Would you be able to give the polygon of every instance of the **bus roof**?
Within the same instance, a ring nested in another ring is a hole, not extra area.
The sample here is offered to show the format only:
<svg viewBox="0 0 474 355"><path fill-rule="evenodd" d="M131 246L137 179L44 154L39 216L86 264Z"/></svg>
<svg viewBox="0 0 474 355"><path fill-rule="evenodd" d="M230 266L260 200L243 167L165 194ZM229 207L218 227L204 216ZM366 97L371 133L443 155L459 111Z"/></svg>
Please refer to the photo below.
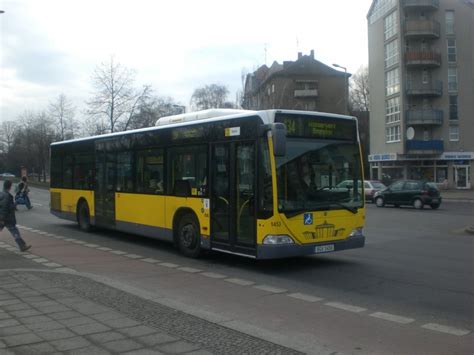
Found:
<svg viewBox="0 0 474 355"><path fill-rule="evenodd" d="M269 124L274 122L276 113L283 113L307 115L312 115L353 120L358 120L354 117L345 115L322 112L314 111L306 111L278 109L256 111L250 110L222 109L213 109L209 110L200 111L170 116L166 116L158 119L155 126L132 130L110 133L106 134L74 139L51 143L51 146L91 140L100 139L118 136L164 129L211 122L216 122L231 119L235 119L250 116L259 116L264 124Z"/></svg>

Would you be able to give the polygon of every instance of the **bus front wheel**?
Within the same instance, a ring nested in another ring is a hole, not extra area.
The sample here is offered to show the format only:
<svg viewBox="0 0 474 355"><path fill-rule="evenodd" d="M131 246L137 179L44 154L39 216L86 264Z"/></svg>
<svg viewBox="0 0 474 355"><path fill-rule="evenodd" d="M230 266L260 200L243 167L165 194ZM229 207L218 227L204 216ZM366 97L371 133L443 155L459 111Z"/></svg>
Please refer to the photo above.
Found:
<svg viewBox="0 0 474 355"><path fill-rule="evenodd" d="M78 216L77 216L79 228L84 231L86 232L90 232L91 228L90 219L90 215L89 208L87 202L81 202L78 209Z"/></svg>
<svg viewBox="0 0 474 355"><path fill-rule="evenodd" d="M199 256L201 251L201 241L199 224L195 217L190 214L185 214L180 220L178 226L178 245L181 252L186 256L190 257L195 258Z"/></svg>

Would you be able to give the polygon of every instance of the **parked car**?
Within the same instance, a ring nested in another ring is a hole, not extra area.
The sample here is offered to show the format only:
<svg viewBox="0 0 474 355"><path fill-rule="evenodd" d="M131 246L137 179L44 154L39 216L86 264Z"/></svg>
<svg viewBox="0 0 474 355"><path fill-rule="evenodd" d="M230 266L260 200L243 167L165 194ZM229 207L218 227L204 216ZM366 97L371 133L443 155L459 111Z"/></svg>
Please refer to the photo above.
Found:
<svg viewBox="0 0 474 355"><path fill-rule="evenodd" d="M436 184L431 182L416 180L400 180L393 183L385 189L375 193L374 200L378 208L389 204L398 207L402 205L411 205L417 209L422 209L425 205L429 205L433 209L438 209L442 201L442 198Z"/></svg>
<svg viewBox="0 0 474 355"><path fill-rule="evenodd" d="M0 178L14 178L15 176L14 174L8 173L2 173L1 175L0 173Z"/></svg>
<svg viewBox="0 0 474 355"><path fill-rule="evenodd" d="M374 202L374 197L376 192L386 189L386 184L385 186L382 182L375 180L368 180L364 181L364 192L366 201Z"/></svg>
<svg viewBox="0 0 474 355"><path fill-rule="evenodd" d="M364 183L364 190L365 200L370 202L374 202L374 195L376 192L386 188L384 184L379 181L375 180L365 180ZM343 188L352 189L353 185L353 181L351 180L345 180L335 186L337 187L335 188ZM360 180L359 182L359 189L360 187Z"/></svg>

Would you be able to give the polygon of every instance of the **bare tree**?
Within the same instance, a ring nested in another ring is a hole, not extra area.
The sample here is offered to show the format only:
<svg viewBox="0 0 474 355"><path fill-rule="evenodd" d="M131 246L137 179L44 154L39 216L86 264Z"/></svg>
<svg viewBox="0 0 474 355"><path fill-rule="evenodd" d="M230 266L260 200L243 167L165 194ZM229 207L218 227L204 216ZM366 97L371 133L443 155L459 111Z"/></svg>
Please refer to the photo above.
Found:
<svg viewBox="0 0 474 355"><path fill-rule="evenodd" d="M52 142L59 139L54 126L53 121L46 112L26 112L19 117L19 127L12 143L10 155L10 164L17 172L22 165L27 168L29 173L36 173L45 180L49 167L49 147Z"/></svg>
<svg viewBox="0 0 474 355"><path fill-rule="evenodd" d="M59 136L61 140L69 139L73 139L75 136L75 132L77 132L78 124L74 118L76 109L73 105L71 101L67 98L65 94L61 93L54 102L50 102L48 112L58 126L58 130Z"/></svg>
<svg viewBox="0 0 474 355"><path fill-rule="evenodd" d="M350 79L350 93L349 97L350 109L351 112L358 111L369 111L369 91L368 70L368 66L361 66L358 70Z"/></svg>
<svg viewBox="0 0 474 355"><path fill-rule="evenodd" d="M16 122L12 121L4 121L1 126L0 137L0 150L7 154L10 150L14 140L15 135L17 131L17 126Z"/></svg>
<svg viewBox="0 0 474 355"><path fill-rule="evenodd" d="M184 106L178 104L174 99L170 97L160 96L151 96L144 100L143 100L137 110L136 114L133 116L129 127L133 129L137 128L141 128L153 126L159 118L172 115L178 114L183 112Z"/></svg>
<svg viewBox="0 0 474 355"><path fill-rule="evenodd" d="M191 98L191 106L196 110L202 110L214 108L218 108L223 107L227 97L229 91L226 86L222 85L215 84L211 84L204 87L195 89L193 94Z"/></svg>
<svg viewBox="0 0 474 355"><path fill-rule="evenodd" d="M102 123L106 123L107 131L114 132L117 125L123 129L127 126L126 120L130 118L130 113L133 109L137 101L138 94L134 88L135 76L135 72L123 66L119 63L115 62L113 55L108 62L101 63L95 70L93 74L92 79L94 90L93 98L88 103L88 114L97 118Z"/></svg>

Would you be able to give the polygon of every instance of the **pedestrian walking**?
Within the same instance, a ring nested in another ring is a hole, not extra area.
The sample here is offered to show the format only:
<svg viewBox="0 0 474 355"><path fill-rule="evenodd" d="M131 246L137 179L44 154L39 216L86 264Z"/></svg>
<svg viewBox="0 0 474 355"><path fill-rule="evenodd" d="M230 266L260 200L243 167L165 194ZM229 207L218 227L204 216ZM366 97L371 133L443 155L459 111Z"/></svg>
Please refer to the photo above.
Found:
<svg viewBox="0 0 474 355"><path fill-rule="evenodd" d="M21 182L17 185L17 188L15 198L15 208L16 210L16 205L23 204L27 205L26 206L29 210L33 208L30 201L28 194L29 194L29 188L27 182L27 178L28 177L24 176L21 178Z"/></svg>
<svg viewBox="0 0 474 355"><path fill-rule="evenodd" d="M13 183L9 180L5 180L3 186L3 190L0 194L0 232L4 227L8 229L11 234L14 238L19 247L20 251L24 252L31 248L31 245L27 245L25 241L23 240L17 227L16 226L15 208L14 199L10 192Z"/></svg>

